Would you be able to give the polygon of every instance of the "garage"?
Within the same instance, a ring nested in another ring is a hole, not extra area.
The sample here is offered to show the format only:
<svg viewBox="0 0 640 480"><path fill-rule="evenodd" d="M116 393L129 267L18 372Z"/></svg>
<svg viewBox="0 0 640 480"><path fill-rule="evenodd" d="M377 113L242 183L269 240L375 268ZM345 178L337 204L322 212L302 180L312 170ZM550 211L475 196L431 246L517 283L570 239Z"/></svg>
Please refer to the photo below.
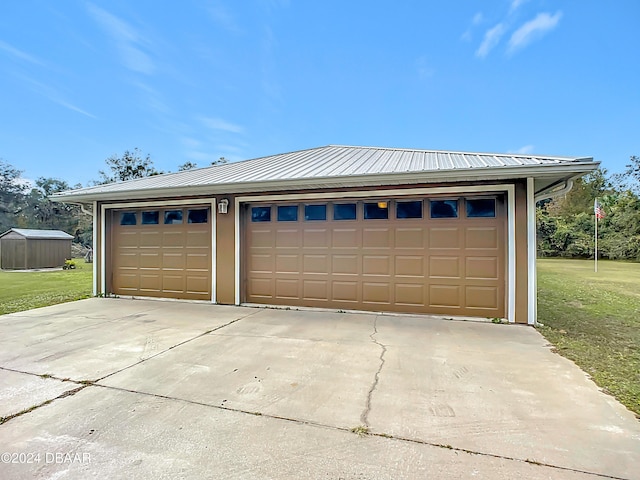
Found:
<svg viewBox="0 0 640 480"><path fill-rule="evenodd" d="M152 297L164 297L197 300L210 300L212 289L212 271L211 250L212 236L210 207L195 205L186 207L172 207L160 208L156 207L117 209L112 210L112 281L113 293L120 295Z"/></svg>
<svg viewBox="0 0 640 480"><path fill-rule="evenodd" d="M499 318L505 317L506 239L506 220L504 196L498 194L466 197L373 198L369 199L246 204L244 208L245 302L250 303L380 311L409 312Z"/></svg>
<svg viewBox="0 0 640 480"><path fill-rule="evenodd" d="M383 312L424 313L453 317L498 318L514 323L535 325L537 312L536 257L536 203L571 191L574 180L598 167L592 157L570 157L509 153L468 152L361 146L328 145L211 166L56 193L52 200L78 204L94 218L94 294L201 300L228 305L257 304Z"/></svg>

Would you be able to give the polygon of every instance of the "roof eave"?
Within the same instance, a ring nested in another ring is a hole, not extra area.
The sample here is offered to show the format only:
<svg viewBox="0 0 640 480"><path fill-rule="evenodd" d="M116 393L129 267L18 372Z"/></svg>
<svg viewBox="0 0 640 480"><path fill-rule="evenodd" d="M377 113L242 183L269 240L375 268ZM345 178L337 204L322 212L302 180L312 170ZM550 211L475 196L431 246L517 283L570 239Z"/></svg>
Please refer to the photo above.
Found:
<svg viewBox="0 0 640 480"><path fill-rule="evenodd" d="M540 178L575 176L588 173L599 166L599 162L595 162L590 159L583 159L586 161L562 165L541 165L504 167L488 169L475 168L421 172L409 172L310 178L212 184L206 185L168 187L108 192L55 194L50 197L51 201L84 204L96 201L111 201L153 199L180 196L197 196L223 194L233 194L301 189L335 188L449 182L488 181L533 177Z"/></svg>

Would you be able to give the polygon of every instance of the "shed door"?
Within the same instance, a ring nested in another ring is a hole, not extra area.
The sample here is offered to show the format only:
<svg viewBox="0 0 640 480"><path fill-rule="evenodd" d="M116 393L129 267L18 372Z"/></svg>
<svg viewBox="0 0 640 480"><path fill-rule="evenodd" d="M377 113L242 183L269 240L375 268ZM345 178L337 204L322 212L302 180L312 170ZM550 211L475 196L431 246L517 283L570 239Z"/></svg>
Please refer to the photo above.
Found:
<svg viewBox="0 0 640 480"><path fill-rule="evenodd" d="M428 313L463 316L505 317L505 222L506 218L502 195L486 197L452 198L378 199L367 201L296 202L277 204L249 204L244 209L244 301L251 303L275 304L362 310Z"/></svg>
<svg viewBox="0 0 640 480"><path fill-rule="evenodd" d="M116 294L124 295L205 300L211 300L211 237L211 218L210 209L205 206L188 207L149 208L114 210L112 215L112 291Z"/></svg>

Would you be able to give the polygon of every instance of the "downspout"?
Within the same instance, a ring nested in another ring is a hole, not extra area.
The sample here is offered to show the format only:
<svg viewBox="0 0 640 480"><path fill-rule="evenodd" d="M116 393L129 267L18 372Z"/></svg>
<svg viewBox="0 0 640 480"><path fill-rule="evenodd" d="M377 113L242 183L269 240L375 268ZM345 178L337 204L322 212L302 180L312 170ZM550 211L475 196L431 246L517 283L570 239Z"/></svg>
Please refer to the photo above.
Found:
<svg viewBox="0 0 640 480"><path fill-rule="evenodd" d="M533 210L529 214L529 232L530 236L528 241L531 249L529 259L529 268L532 273L529 278L530 285L528 295L528 302L529 306L528 311L528 324L536 326L543 326L537 319L537 273L536 269L537 247L536 206L538 202L547 199L554 199L567 194L573 187L576 176L566 180L561 188L557 190L544 192L534 195L533 201L527 206ZM533 178L529 178L529 182L530 188L533 188Z"/></svg>
<svg viewBox="0 0 640 480"><path fill-rule="evenodd" d="M81 210L83 213L88 215L93 216L94 214L93 212L85 209L85 204L81 203L76 204L79 205Z"/></svg>
<svg viewBox="0 0 640 480"><path fill-rule="evenodd" d="M562 188L556 191L552 191L535 195L535 201L536 205L539 201L546 199L554 199L569 192L573 188L574 182L574 177L567 180Z"/></svg>

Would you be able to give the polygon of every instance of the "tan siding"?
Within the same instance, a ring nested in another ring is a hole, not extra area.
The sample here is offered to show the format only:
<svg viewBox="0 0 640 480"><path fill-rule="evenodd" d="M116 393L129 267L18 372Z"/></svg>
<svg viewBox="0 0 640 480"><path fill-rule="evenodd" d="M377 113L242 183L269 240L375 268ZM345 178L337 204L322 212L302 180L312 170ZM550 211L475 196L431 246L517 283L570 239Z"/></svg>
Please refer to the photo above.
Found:
<svg viewBox="0 0 640 480"><path fill-rule="evenodd" d="M26 240L18 235L11 237L9 236L13 234L7 234L0 240L1 246L1 268L10 270L17 269L25 269L27 264L27 244Z"/></svg>
<svg viewBox="0 0 640 480"><path fill-rule="evenodd" d="M71 239L27 239L18 234L12 233L4 236L0 241L2 243L1 264L2 268L7 269L31 269L60 267L71 255Z"/></svg>
<svg viewBox="0 0 640 480"><path fill-rule="evenodd" d="M218 202L223 198L227 198L229 202L227 214L217 214L216 218L217 224L216 240L217 246L217 250L216 265L217 263L216 299L217 303L226 304L235 304L235 199L231 196L222 196L218 198Z"/></svg>

